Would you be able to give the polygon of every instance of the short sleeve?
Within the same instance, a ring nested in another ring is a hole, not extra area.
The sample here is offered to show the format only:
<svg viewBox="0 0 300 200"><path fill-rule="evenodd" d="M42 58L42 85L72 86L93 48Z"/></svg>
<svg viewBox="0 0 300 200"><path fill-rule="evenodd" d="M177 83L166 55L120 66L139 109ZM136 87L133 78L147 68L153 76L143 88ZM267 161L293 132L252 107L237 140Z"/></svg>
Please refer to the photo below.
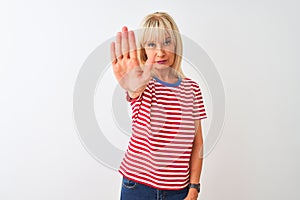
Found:
<svg viewBox="0 0 300 200"><path fill-rule="evenodd" d="M207 118L206 110L205 108L204 101L203 97L202 92L198 84L196 83L195 82L194 92L193 109L193 118L194 120L198 119L202 120Z"/></svg>

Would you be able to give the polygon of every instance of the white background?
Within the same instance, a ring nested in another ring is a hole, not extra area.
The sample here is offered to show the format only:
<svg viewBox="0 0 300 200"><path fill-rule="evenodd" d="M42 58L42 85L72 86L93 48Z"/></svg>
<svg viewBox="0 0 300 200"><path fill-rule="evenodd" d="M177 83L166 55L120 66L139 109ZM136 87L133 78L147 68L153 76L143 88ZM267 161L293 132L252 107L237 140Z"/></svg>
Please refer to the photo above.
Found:
<svg viewBox="0 0 300 200"><path fill-rule="evenodd" d="M112 37L124 24L132 29L136 29L144 16L155 11L166 11L174 17L182 33L196 41L208 54L214 62L223 80L226 96L226 118L222 136L211 154L205 159L201 178L202 188L199 200L296 200L300 198L300 192L298 188L300 176L299 147L300 139L299 118L299 73L300 32L299 23L299 3L295 0L242 0L180 1L176 0L154 1L130 1L54 0L42 1L34 0L22 1L11 0L0 2L0 59L0 159L0 200L82 200L119 199L121 176L116 172L101 165L84 149L76 132L72 110L74 84L81 66L90 53L103 42Z"/></svg>

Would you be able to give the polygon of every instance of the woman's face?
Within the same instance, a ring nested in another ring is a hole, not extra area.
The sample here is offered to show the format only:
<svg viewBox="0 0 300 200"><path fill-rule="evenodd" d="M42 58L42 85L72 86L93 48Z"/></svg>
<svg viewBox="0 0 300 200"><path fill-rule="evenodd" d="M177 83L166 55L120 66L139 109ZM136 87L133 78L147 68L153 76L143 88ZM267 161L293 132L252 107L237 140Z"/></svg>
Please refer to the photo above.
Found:
<svg viewBox="0 0 300 200"><path fill-rule="evenodd" d="M154 60L155 62L153 67L156 69L164 69L169 67L173 65L175 57L175 45L171 38L171 37L166 36L168 37L166 37L162 39L158 39L154 41L146 41L144 46L147 57L149 58L153 56L155 56Z"/></svg>

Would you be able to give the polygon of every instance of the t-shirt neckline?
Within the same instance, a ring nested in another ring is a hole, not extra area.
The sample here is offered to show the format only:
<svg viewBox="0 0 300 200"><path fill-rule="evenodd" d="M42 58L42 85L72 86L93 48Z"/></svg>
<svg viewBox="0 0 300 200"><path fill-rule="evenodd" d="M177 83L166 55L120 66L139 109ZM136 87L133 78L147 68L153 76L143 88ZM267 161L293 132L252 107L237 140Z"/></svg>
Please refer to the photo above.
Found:
<svg viewBox="0 0 300 200"><path fill-rule="evenodd" d="M155 80L165 86L171 87L175 87L180 85L182 79L179 77L177 82L175 83L168 83L163 81L156 77L154 77Z"/></svg>

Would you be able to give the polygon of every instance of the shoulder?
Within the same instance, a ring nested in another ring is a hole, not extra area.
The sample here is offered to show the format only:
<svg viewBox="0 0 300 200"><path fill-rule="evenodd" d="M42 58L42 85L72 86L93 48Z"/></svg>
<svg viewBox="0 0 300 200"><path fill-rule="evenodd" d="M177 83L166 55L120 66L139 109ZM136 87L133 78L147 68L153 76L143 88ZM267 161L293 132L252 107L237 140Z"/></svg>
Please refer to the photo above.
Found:
<svg viewBox="0 0 300 200"><path fill-rule="evenodd" d="M199 84L195 81L188 77L186 77L182 79L182 83L186 86L187 86L194 90L198 90L200 89Z"/></svg>

